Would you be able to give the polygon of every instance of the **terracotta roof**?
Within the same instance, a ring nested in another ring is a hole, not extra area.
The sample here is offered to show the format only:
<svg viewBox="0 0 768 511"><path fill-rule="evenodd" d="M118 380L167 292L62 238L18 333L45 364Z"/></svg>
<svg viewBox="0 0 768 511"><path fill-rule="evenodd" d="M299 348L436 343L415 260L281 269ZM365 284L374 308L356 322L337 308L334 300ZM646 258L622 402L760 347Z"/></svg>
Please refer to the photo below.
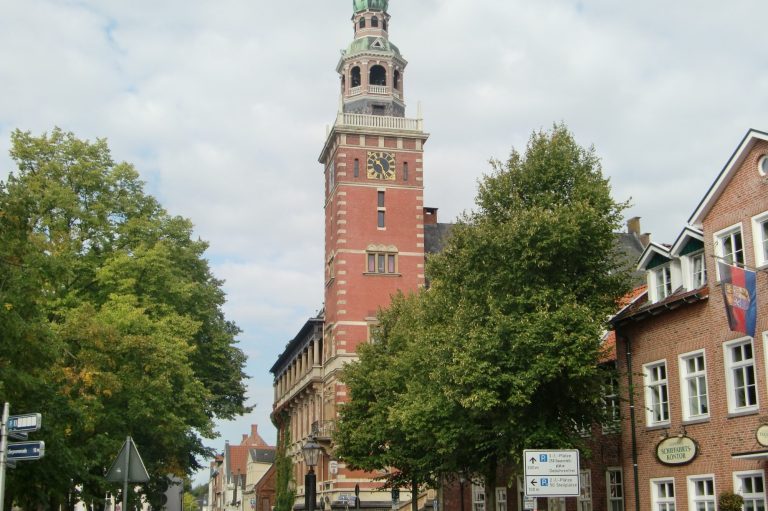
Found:
<svg viewBox="0 0 768 511"><path fill-rule="evenodd" d="M265 448L269 448L274 449L274 447L267 444L258 432L258 425L254 424L251 427L251 431L249 436L244 434L242 440L241 445L246 445L252 447Z"/></svg>
<svg viewBox="0 0 768 511"><path fill-rule="evenodd" d="M229 456L229 469L231 474L235 475L239 473L243 475L247 474L247 463L250 447L241 445L230 445L228 454Z"/></svg>
<svg viewBox="0 0 768 511"><path fill-rule="evenodd" d="M685 291L681 287L665 299L659 302L652 303L648 301L647 292L633 303L626 307L609 321L615 327L629 320L636 321L640 321L651 316L656 316L665 312L676 309L686 304L700 301L708 298L709 294L709 287L706 285L701 288L690 291Z"/></svg>
<svg viewBox="0 0 768 511"><path fill-rule="evenodd" d="M603 339L602 343L603 353L600 359L601 364L617 360L616 359L616 336L615 331L612 330L607 332ZM646 293L647 289L647 285L643 285L637 287L627 294L619 302L620 310L619 314L625 309L631 305Z"/></svg>

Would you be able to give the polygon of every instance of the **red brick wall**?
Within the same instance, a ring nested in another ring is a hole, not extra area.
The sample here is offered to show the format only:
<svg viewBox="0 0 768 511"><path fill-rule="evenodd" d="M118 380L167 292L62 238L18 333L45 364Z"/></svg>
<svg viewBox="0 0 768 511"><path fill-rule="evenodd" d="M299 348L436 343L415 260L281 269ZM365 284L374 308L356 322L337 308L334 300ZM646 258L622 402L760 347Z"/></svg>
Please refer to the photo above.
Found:
<svg viewBox="0 0 768 511"><path fill-rule="evenodd" d="M624 377L623 394L628 397L627 376L627 338L631 343L635 402L640 510L649 510L651 505L651 479L671 477L675 479L676 511L688 511L689 497L686 477L693 475L714 474L716 496L726 490L734 490L732 472L764 469L765 461L733 459L733 453L765 450L756 442L755 431L764 420L768 400L767 371L762 332L768 329L768 310L762 297L768 296L768 274L758 273L758 317L756 338L753 344L757 374L758 412L742 416L729 416L726 389L726 374L723 343L745 335L729 331L719 284L715 280L715 260L713 256L713 233L741 221L747 266L755 265L750 217L768 210L768 184L757 173L757 160L768 151L768 143L759 143L748 155L703 222L710 291L709 299L620 327L617 353L620 371ZM680 373L678 355L700 349L705 349L710 419L699 423L683 423ZM646 427L645 400L642 371L643 364L666 359L670 407L670 426L661 428ZM685 434L697 442L701 453L690 464L682 466L665 466L656 459L655 448L666 435ZM635 510L629 402L624 401L622 411L624 435L622 441L626 504L627 511Z"/></svg>

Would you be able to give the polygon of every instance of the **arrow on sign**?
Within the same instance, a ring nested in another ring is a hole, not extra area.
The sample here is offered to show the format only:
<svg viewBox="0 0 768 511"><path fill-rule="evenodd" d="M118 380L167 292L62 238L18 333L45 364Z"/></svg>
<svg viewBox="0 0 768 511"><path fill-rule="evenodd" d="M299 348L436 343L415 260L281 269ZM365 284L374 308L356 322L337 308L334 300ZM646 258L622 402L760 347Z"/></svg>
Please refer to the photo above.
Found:
<svg viewBox="0 0 768 511"><path fill-rule="evenodd" d="M530 463L534 464L536 463L536 459L533 457L529 460L530 462Z"/></svg>
<svg viewBox="0 0 768 511"><path fill-rule="evenodd" d="M533 480L532 480L530 484L533 486L536 486L537 482L535 479Z"/></svg>

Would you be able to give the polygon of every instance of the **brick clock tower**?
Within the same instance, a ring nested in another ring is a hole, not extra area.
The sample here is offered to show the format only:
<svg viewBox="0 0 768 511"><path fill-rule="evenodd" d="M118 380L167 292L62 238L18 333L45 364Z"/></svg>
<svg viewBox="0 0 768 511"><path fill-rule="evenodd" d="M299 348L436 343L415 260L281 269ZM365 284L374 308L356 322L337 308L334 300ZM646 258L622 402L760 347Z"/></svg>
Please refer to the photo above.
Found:
<svg viewBox="0 0 768 511"><path fill-rule="evenodd" d="M347 360L354 359L357 346L370 341L370 331L380 307L386 307L397 290L414 291L425 284L424 269L425 256L423 186L423 147L428 137L422 128L422 119L405 118L404 79L407 63L389 37L390 17L387 12L388 0L353 0L354 39L342 54L336 69L340 76L341 97L337 118L327 137L319 159L325 171L325 293L323 403L323 414L326 419L335 419L338 404L347 400L346 388L338 382L338 371ZM377 486L364 475L347 473L340 467L342 479L335 481L337 488L359 484L361 488Z"/></svg>
<svg viewBox="0 0 768 511"><path fill-rule="evenodd" d="M404 73L407 63L389 37L390 19L387 0L353 0L354 39L342 55L337 67L341 88L338 115L328 134L319 159L324 168L325 226L325 283L324 312L306 322L272 367L275 396L272 417L279 430L280 441L293 461L298 507L307 493L303 478L308 471L301 454L302 447L312 437L324 448L316 469L318 502L326 509L344 509L352 503L356 488L363 508L391 508L389 492L379 490L380 483L372 480L378 475L351 471L334 458L332 437L339 406L348 400L347 388L339 381L339 370L348 362L356 359L357 346L368 342L379 309L388 305L396 291L414 291L425 284L425 223L432 234L437 210L423 207L423 148L428 136L423 130L421 118L405 118ZM400 497L406 504L410 496L404 490Z"/></svg>

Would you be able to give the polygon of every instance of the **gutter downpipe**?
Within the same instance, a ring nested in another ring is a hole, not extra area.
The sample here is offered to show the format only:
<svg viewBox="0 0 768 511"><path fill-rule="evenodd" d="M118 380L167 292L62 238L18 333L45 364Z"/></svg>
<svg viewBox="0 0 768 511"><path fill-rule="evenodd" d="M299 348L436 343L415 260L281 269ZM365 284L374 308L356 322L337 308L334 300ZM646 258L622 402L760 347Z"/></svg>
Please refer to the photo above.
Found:
<svg viewBox="0 0 768 511"><path fill-rule="evenodd" d="M626 358L628 378L629 401L630 413L631 445L632 455L635 503L635 511L640 511L639 489L638 470L638 460L636 430L636 419L634 397L633 372L632 365L632 347L630 338L625 336L619 336L619 330L616 331L617 338L624 339L626 346Z"/></svg>

